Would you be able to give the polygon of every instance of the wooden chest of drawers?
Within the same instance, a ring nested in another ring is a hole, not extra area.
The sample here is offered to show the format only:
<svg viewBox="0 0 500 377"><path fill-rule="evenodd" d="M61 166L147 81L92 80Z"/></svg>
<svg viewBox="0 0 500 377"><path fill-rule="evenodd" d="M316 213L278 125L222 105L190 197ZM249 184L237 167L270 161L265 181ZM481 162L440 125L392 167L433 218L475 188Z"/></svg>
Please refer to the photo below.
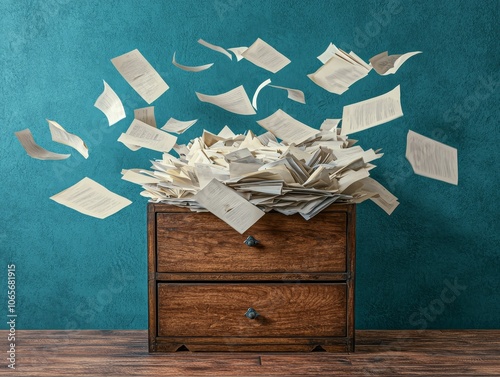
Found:
<svg viewBox="0 0 500 377"><path fill-rule="evenodd" d="M355 212L355 205L333 205L307 222L299 215L287 216L272 212L267 214L242 235L210 213L196 213L169 205L148 203L148 273L149 295L149 351L173 352L182 350L197 351L302 351L324 350L331 352L354 352ZM259 242L252 247L244 242L250 235Z"/></svg>

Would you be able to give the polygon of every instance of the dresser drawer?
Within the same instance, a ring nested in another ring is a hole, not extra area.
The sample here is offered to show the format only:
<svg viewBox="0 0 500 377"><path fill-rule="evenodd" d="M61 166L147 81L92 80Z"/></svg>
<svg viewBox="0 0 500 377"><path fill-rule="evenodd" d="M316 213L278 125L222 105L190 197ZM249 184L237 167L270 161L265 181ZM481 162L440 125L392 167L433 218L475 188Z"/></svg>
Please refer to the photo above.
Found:
<svg viewBox="0 0 500 377"><path fill-rule="evenodd" d="M210 283L206 284L186 283L157 283L157 299L158 321L157 336L162 337L329 337L345 337L347 330L347 290L345 283L317 283L295 284L291 283L227 284ZM247 318L245 314L250 307L260 314L254 319Z"/></svg>
<svg viewBox="0 0 500 377"><path fill-rule="evenodd" d="M156 240L157 272L184 273L257 273L279 273L283 272L296 273L346 272L346 239L347 225L346 212L322 212L307 222L299 215L287 216L277 213L268 213L249 229L244 235L240 235L225 223L210 213L156 213ZM250 235L260 242L254 247L247 246L243 241Z"/></svg>

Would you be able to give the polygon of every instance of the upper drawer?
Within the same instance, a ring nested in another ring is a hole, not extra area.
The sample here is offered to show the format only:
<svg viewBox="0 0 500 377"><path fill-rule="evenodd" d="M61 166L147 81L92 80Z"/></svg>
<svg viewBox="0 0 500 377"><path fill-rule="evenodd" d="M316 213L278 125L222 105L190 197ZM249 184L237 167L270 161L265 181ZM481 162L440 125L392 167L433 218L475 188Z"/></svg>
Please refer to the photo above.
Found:
<svg viewBox="0 0 500 377"><path fill-rule="evenodd" d="M273 272L299 272L303 273L326 272L346 272L346 228L347 216L345 212L322 212L307 222L299 215L286 216L278 213L268 213L249 229L245 234L241 235L221 220L209 213L157 213L156 222L157 272L186 272L211 273L234 272L238 273ZM256 247L248 247L244 241L250 234L260 242Z"/></svg>
<svg viewBox="0 0 500 377"><path fill-rule="evenodd" d="M347 293L346 284L331 283L281 284L194 284L158 283L158 336L163 337L232 337L236 336L251 337L306 337L310 336L321 337L346 336L347 316ZM250 308L259 314L256 318L250 319L245 315Z"/></svg>

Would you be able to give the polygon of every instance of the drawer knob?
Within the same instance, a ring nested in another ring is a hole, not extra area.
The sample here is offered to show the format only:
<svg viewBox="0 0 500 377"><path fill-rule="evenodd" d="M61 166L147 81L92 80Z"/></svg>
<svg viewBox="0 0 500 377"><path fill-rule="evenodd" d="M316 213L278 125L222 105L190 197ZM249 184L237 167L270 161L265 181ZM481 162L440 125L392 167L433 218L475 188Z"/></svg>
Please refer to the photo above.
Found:
<svg viewBox="0 0 500 377"><path fill-rule="evenodd" d="M247 246L252 247L257 246L255 245L259 244L259 241L252 236L248 236L246 240L244 242Z"/></svg>
<svg viewBox="0 0 500 377"><path fill-rule="evenodd" d="M256 319L259 315L260 314L256 312L255 309L254 309L250 307L245 314L245 316L249 319Z"/></svg>

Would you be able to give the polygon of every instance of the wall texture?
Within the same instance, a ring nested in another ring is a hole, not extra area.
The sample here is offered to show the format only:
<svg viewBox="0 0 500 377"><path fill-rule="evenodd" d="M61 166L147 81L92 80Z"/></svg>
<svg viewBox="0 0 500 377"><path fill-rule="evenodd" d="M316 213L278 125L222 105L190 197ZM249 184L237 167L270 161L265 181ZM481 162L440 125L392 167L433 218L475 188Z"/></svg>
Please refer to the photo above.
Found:
<svg viewBox="0 0 500 377"><path fill-rule="evenodd" d="M114 69L109 59L138 48L172 88L154 103L159 126L170 117L201 120L179 139L185 142L200 135L203 128L217 133L226 123L239 132L249 129L264 132L255 122L280 108L316 129L325 118L341 117L342 106L379 95L401 84L404 118L354 135L362 147L382 148L385 153L372 175L400 198L401 205L390 217L369 201L358 206L356 327L361 328L399 329L434 328L498 328L500 307L498 193L499 99L499 1L429 1L155 0L151 1L1 0L1 74L0 203L0 314L7 311L6 284L7 264L15 262L17 273L18 329L145 329L147 325L146 252L146 199L139 196L140 187L120 180L121 168L149 167L149 160L161 155L148 149L133 153L115 140L129 126L135 108L148 106ZM425 52L409 60L397 74L382 78L373 72L340 97L315 86L306 76L320 66L316 58L331 42L353 51L366 60L380 52L401 53L418 50ZM459 186L455 186L415 175L404 157L407 130L412 130L459 148ZM88 176L135 203L104 221L88 217L50 201L49 197ZM285 91L267 90L261 93L258 115L241 117L196 100L195 91L216 95L243 84L250 94L269 76L275 84L304 90L307 106L287 100ZM244 60L238 63L196 44L199 38L227 47L249 45L259 36L291 59L292 63L274 76ZM103 114L92 105L101 92L103 78L121 96L128 118L109 128ZM66 161L39 161L26 156L13 132L29 127L40 145L59 153L73 153ZM88 161L66 146L51 142L46 117L84 138L91 151ZM216 62L210 70L199 73L182 72L170 63L174 50L181 64L194 65ZM441 296L447 286L454 286L454 295Z"/></svg>

